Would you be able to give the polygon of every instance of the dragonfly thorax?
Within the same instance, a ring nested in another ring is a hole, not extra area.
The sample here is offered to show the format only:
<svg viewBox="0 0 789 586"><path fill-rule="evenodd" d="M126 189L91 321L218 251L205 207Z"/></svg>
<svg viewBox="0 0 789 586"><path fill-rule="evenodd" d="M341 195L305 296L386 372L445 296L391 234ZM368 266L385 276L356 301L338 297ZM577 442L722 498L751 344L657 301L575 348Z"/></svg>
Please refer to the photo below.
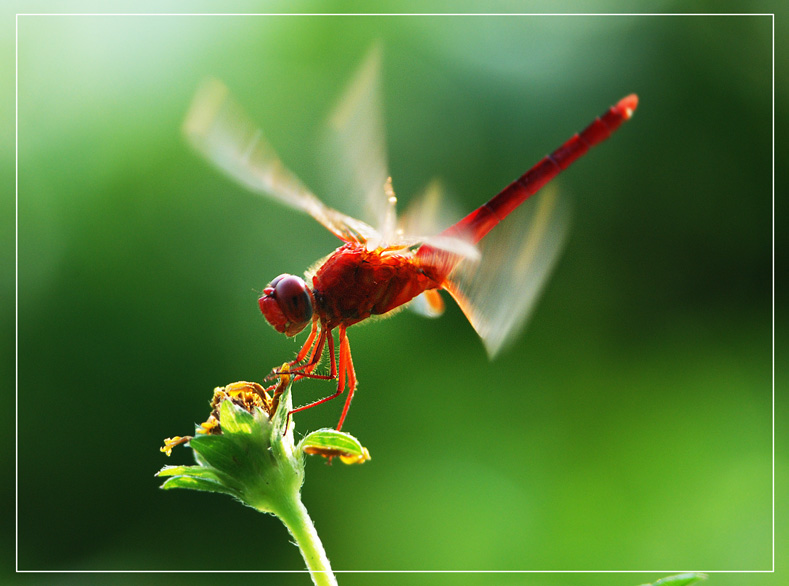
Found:
<svg viewBox="0 0 789 586"><path fill-rule="evenodd" d="M279 332L291 336L298 334L311 320L313 313L312 295L303 279L294 275L282 274L270 282L264 289L258 301L261 311L268 322Z"/></svg>

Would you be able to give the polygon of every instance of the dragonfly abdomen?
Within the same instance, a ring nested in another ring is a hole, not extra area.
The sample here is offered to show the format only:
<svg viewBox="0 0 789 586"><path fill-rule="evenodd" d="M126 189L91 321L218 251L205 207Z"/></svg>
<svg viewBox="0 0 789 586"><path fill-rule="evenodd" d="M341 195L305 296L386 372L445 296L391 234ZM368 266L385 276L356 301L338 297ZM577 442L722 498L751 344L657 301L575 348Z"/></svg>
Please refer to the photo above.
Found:
<svg viewBox="0 0 789 586"><path fill-rule="evenodd" d="M442 235L468 237L473 243L477 243L495 226L526 200L587 152L592 147L607 139L622 123L630 118L637 105L638 101L636 94L631 94L610 108L582 131L573 136L552 153L546 156L523 175L510 184L488 202L445 231Z"/></svg>

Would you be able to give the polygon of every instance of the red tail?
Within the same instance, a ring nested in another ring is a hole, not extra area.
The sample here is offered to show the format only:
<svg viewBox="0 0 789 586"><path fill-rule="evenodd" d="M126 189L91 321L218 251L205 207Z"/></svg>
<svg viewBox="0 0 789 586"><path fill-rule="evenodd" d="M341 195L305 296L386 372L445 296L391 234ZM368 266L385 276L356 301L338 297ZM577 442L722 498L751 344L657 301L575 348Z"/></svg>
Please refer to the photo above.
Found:
<svg viewBox="0 0 789 586"><path fill-rule="evenodd" d="M620 125L631 117L638 104L637 94L631 94L622 99L602 115L594 120L586 129L572 137L551 154L545 157L522 176L507 187L485 204L443 232L443 236L456 236L471 237L472 242L477 243L496 225L528 198L537 192L557 175L586 153L591 147L609 138Z"/></svg>

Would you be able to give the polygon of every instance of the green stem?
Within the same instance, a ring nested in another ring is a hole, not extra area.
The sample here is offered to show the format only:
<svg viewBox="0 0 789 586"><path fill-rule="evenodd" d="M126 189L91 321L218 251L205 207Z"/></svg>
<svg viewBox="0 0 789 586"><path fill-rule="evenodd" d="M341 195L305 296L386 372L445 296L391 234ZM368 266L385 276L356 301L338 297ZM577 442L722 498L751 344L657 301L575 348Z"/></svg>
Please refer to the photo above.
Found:
<svg viewBox="0 0 789 586"><path fill-rule="evenodd" d="M313 583L317 586L337 586L337 582L332 570L321 541L310 517L298 494L294 498L283 500L276 509L275 513L286 526L296 541L312 577Z"/></svg>

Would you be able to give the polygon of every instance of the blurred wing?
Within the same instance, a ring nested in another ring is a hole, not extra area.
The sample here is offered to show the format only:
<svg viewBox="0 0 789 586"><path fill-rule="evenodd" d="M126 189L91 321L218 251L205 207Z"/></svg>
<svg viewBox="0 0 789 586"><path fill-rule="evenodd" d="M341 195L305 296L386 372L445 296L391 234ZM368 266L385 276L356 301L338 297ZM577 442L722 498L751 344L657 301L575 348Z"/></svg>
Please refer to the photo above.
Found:
<svg viewBox="0 0 789 586"><path fill-rule="evenodd" d="M438 233L456 221L460 216L447 201L442 184L435 178L426 187L420 195L410 202L404 214L400 216L394 242L411 247L423 246L418 253L421 264L431 266L441 266L448 262L453 267L461 258L471 261L479 260L480 255L476 246L465 239L451 236L443 236Z"/></svg>
<svg viewBox="0 0 789 586"><path fill-rule="evenodd" d="M334 191L341 194L349 209L359 210L360 217L373 225L388 242L394 229L394 204L393 193L387 193L385 188L389 176L385 140L385 129L382 107L383 102L380 71L381 67L381 45L375 45L370 51L328 119L328 129L324 141L327 154L323 160L331 162L332 166L328 171L331 185Z"/></svg>
<svg viewBox="0 0 789 586"><path fill-rule="evenodd" d="M298 178L285 167L265 138L262 132L249 118L240 106L232 99L226 86L217 80L212 79L205 82L196 95L183 124L183 131L192 146L206 158L232 178L253 191L269 196L291 207L309 214L342 240L361 243L371 238L377 238L377 232L365 223L340 213L326 206L302 184Z"/></svg>
<svg viewBox="0 0 789 586"><path fill-rule="evenodd" d="M443 300L438 290L433 289L425 291L412 300L408 305L409 309L424 317L433 318L438 317L443 314L445 307Z"/></svg>
<svg viewBox="0 0 789 586"><path fill-rule="evenodd" d="M419 236L427 234L436 234L459 217L447 204L443 187L438 180L434 179L426 187L420 195L410 202L404 214L400 216L395 241L409 247L420 247L417 256L422 266L438 267L452 267L461 259L470 263L478 262L480 257L479 251L476 246L465 240L456 237L436 236ZM433 318L442 315L444 310L444 302L438 290L428 290L416 297L407 307L413 311L425 317ZM438 268L439 272L445 272L442 268Z"/></svg>
<svg viewBox="0 0 789 586"><path fill-rule="evenodd" d="M482 339L492 359L526 322L538 296L558 256L567 228L567 211L561 203L555 190L547 190L532 198L531 202L516 210L479 243L481 257L479 261L462 260L450 275L444 287L451 294Z"/></svg>
<svg viewBox="0 0 789 586"><path fill-rule="evenodd" d="M398 235L411 236L420 236L437 234L447 227L455 223L461 216L446 196L445 189L442 183L437 179L432 179L423 190L421 194L412 200L398 220Z"/></svg>

